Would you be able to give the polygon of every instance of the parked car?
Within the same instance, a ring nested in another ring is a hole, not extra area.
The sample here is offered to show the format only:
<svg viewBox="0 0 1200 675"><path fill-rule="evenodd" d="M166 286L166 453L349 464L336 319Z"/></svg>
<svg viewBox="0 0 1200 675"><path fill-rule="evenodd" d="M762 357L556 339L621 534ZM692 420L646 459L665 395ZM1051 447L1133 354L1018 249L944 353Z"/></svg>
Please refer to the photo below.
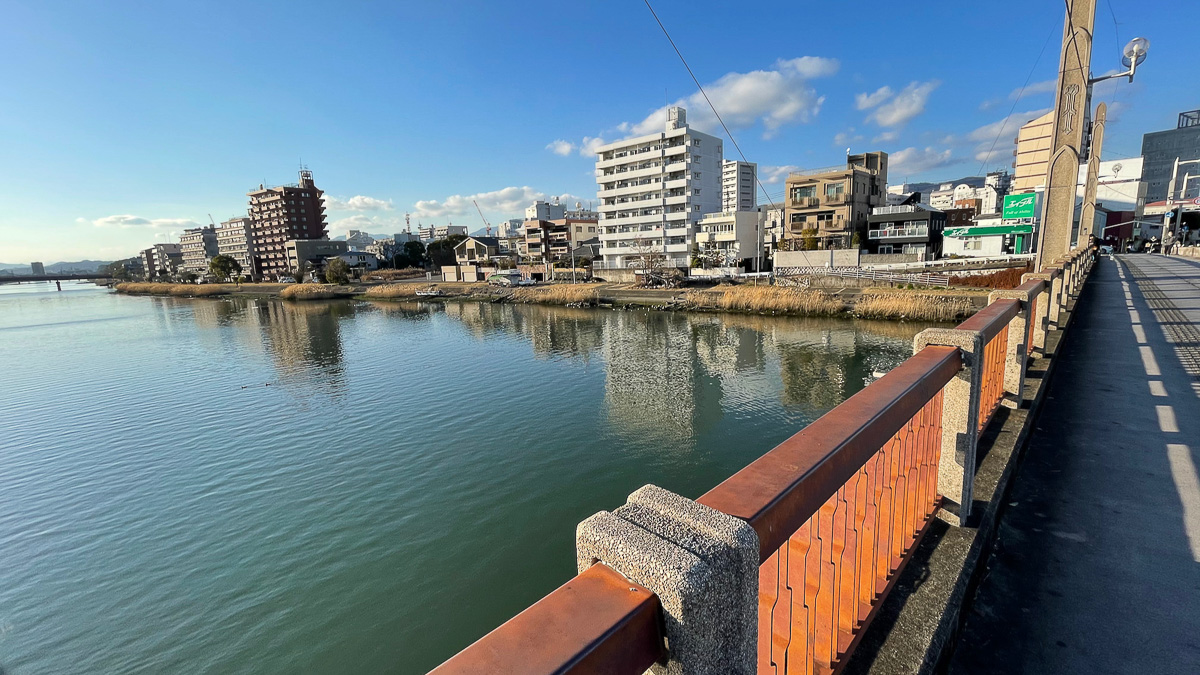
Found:
<svg viewBox="0 0 1200 675"><path fill-rule="evenodd" d="M1114 254L1114 247L1111 245L1102 245L1099 249L1100 253L1110 255Z"/></svg>
<svg viewBox="0 0 1200 675"><path fill-rule="evenodd" d="M486 280L488 284L496 286L510 286L519 285L521 280L519 273L494 273L488 276Z"/></svg>
<svg viewBox="0 0 1200 675"><path fill-rule="evenodd" d="M535 280L528 278L520 278L517 282L517 286L534 286L538 284Z"/></svg>
<svg viewBox="0 0 1200 675"><path fill-rule="evenodd" d="M278 278L278 283L295 283L295 279L290 276L283 276Z"/></svg>

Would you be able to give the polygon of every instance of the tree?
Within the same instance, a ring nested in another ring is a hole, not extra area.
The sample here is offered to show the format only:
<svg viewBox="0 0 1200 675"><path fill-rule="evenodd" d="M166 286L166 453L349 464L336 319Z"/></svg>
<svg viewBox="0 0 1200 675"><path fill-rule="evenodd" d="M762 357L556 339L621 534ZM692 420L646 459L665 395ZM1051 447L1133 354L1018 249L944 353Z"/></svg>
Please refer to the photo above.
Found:
<svg viewBox="0 0 1200 675"><path fill-rule="evenodd" d="M226 281L232 276L240 274L242 270L241 265L232 257L225 255L218 255L210 260L209 267L209 272L220 281Z"/></svg>
<svg viewBox="0 0 1200 675"><path fill-rule="evenodd" d="M118 281L128 281L131 277L129 270L129 266L133 264L133 259L126 259L113 262L103 267L100 271L108 274L114 279Z"/></svg>
<svg viewBox="0 0 1200 675"><path fill-rule="evenodd" d="M169 278L169 274L166 268L159 268L156 273L156 275L160 280L165 281Z"/></svg>
<svg viewBox="0 0 1200 675"><path fill-rule="evenodd" d="M861 237L860 233L856 231L851 238L851 248L855 249L859 249L861 246Z"/></svg>
<svg viewBox="0 0 1200 675"><path fill-rule="evenodd" d="M456 234L439 240L432 241L426 249L426 253L431 263L437 266L453 265L455 261L454 248L468 237Z"/></svg>
<svg viewBox="0 0 1200 675"><path fill-rule="evenodd" d="M349 278L349 266L342 258L332 258L327 262L324 274L326 283L337 284L344 284L348 282Z"/></svg>
<svg viewBox="0 0 1200 675"><path fill-rule="evenodd" d="M199 279L199 275L191 271L187 271L182 275L183 279L186 283L195 283Z"/></svg>
<svg viewBox="0 0 1200 675"><path fill-rule="evenodd" d="M649 240L640 236L632 242L633 255L632 257L635 268L642 273L645 285L666 285L666 279L663 272L666 262L666 258L659 248L658 240Z"/></svg>
<svg viewBox="0 0 1200 675"><path fill-rule="evenodd" d="M816 239L817 229L805 229L801 231L802 239L802 249L808 251L817 250L818 246L817 237Z"/></svg>

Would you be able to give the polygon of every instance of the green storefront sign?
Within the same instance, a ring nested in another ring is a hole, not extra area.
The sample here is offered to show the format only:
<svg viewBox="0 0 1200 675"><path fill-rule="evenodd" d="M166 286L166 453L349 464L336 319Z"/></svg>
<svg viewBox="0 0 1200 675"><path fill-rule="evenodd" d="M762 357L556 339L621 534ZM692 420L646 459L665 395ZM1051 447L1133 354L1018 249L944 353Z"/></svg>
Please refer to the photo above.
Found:
<svg viewBox="0 0 1200 675"><path fill-rule="evenodd" d="M1036 217L1036 193L1024 193L1026 194L1008 195L1004 197L1002 218L1007 219L1032 218Z"/></svg>

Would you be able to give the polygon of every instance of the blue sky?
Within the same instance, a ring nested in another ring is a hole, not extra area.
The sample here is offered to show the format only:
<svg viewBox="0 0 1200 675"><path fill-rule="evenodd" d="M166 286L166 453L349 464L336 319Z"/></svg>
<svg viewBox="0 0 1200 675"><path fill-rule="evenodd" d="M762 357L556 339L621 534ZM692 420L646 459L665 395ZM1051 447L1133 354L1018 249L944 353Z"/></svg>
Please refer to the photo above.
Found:
<svg viewBox="0 0 1200 675"><path fill-rule="evenodd" d="M0 0L0 214L0 263L124 257L195 224L245 213L246 191L260 183L291 183L302 159L329 196L332 234L353 228L382 233L401 231L405 220L482 226L470 198L476 198L491 221L518 216L528 200L549 195L595 200L591 145L654 126L662 106L683 100L695 125L712 125L692 82L642 2L466 2L429 3L25 1ZM1056 72L1063 17L1062 3L1028 0L993 3L934 2L898 7L894 2L863 2L853 15L830 3L745 3L657 0L656 9L751 161L758 162L769 193L782 194L785 170L840 163L847 148L891 152L891 181L951 179L1009 165L1019 123L1052 105L1049 84ZM1105 158L1137 155L1142 132L1173 127L1178 112L1200 107L1193 45L1200 4L1151 0L1098 0L1093 65L1097 75L1119 67L1119 48L1137 34L1152 40L1151 53L1135 84L1102 85L1096 95L1111 104ZM1029 76L1030 85L1021 100L1012 98Z"/></svg>

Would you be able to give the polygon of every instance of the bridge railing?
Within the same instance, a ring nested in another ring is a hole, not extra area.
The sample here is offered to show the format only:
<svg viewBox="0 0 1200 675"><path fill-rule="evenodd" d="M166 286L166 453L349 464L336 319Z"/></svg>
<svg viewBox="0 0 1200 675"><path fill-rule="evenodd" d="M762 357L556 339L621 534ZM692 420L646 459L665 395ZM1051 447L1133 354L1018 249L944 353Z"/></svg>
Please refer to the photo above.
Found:
<svg viewBox="0 0 1200 675"><path fill-rule="evenodd" d="M977 440L1002 405L1020 406L1029 354L1044 347L1044 333L1090 270L1090 256L1075 250L1045 273L1030 274L1017 289L992 292L988 306L954 329L929 329L916 336L912 357L693 502L651 485L638 490L615 512L601 512L581 523L576 534L579 575L434 670L438 675L487 672L632 674L646 672L743 673L803 673L836 671L850 655L934 517L960 526L969 519Z"/></svg>

